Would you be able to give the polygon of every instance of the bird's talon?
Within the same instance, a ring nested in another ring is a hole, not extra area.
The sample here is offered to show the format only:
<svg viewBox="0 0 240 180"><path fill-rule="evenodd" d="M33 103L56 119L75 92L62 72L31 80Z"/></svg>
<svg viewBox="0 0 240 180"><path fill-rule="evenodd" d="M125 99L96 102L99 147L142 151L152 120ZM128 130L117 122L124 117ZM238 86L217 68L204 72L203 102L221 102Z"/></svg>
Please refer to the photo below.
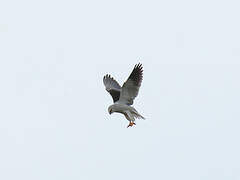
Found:
<svg viewBox="0 0 240 180"><path fill-rule="evenodd" d="M133 125L137 125L133 122L130 122L128 126L127 125L127 129L128 127L132 127Z"/></svg>

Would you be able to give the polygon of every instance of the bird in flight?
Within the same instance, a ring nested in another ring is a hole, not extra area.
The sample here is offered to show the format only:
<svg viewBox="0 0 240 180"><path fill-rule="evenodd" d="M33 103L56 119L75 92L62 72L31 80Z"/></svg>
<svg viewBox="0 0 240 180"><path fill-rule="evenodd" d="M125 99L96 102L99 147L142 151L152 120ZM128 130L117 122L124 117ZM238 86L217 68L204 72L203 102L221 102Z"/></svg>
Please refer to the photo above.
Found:
<svg viewBox="0 0 240 180"><path fill-rule="evenodd" d="M109 92L112 97L114 104L110 105L108 109L108 111L110 115L115 112L123 114L129 122L129 124L127 128L137 124L135 124L135 118L142 119L146 119L141 115L139 114L135 108L131 106L133 104L133 100L135 99L138 94L141 84L143 77L143 68L141 63L135 65L133 70L127 80L123 85L122 88L117 81L108 74L103 77L103 82L107 91Z"/></svg>

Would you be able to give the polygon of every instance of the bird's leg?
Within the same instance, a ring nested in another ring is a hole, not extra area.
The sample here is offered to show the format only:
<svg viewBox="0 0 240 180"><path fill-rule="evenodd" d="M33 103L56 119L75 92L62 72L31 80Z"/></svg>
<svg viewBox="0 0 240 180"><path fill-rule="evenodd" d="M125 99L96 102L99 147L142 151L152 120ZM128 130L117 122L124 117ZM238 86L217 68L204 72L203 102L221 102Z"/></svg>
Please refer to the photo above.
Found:
<svg viewBox="0 0 240 180"><path fill-rule="evenodd" d="M133 127L131 126L136 125L134 122L130 121L129 126L128 124L127 129L129 127Z"/></svg>

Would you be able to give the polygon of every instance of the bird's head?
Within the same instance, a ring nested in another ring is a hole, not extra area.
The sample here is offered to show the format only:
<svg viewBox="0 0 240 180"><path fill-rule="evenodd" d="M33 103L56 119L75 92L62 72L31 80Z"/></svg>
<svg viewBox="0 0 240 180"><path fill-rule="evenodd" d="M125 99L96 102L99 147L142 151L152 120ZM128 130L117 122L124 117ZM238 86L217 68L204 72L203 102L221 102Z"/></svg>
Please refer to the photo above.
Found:
<svg viewBox="0 0 240 180"><path fill-rule="evenodd" d="M108 111L110 115L114 112L114 110L113 106L109 106Z"/></svg>

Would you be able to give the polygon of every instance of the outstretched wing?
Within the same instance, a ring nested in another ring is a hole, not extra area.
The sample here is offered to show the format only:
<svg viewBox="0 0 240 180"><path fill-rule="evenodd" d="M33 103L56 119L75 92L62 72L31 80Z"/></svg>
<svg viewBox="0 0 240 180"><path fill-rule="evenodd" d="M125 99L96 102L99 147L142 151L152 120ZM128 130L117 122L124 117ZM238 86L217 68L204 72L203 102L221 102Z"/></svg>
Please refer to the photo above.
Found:
<svg viewBox="0 0 240 180"><path fill-rule="evenodd" d="M119 102L122 103L129 105L132 105L133 103L133 101L138 94L139 90L143 77L143 69L142 64L138 63L140 64L135 65L135 66L132 72L127 80L123 85L122 90L120 96Z"/></svg>
<svg viewBox="0 0 240 180"><path fill-rule="evenodd" d="M114 80L111 76L107 74L107 76L106 74L103 78L103 82L107 91L109 92L113 99L113 101L114 103L119 100L120 97L121 87L116 80Z"/></svg>

